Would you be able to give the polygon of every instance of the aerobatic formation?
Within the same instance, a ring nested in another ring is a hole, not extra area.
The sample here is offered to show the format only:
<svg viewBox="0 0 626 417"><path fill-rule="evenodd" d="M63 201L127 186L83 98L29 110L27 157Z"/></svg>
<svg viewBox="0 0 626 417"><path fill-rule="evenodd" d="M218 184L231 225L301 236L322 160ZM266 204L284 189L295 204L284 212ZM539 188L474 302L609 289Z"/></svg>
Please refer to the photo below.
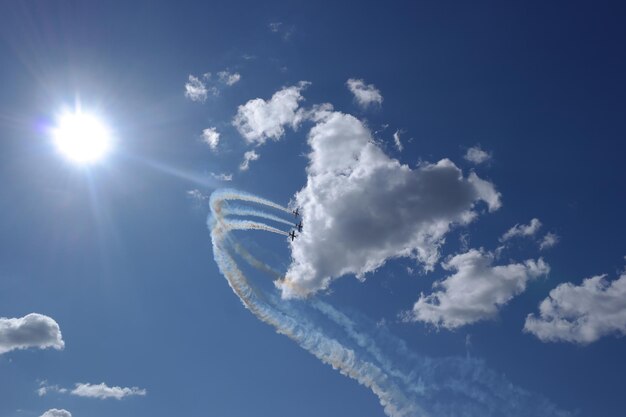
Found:
<svg viewBox="0 0 626 417"><path fill-rule="evenodd" d="M303 227L307 212L301 213L299 207L293 210L263 198L234 190L217 190L210 197L210 214L207 222L211 233L214 258L221 272L246 308L261 321L274 327L278 333L285 335L323 362L370 389L378 398L386 414L392 417L514 416L557 417L572 416L569 412L560 410L545 398L515 386L503 376L491 370L479 359L463 357L431 358L413 351L400 339L391 334L384 326L377 326L366 318L355 313L348 314L317 297L294 300L283 299L276 287L251 281L268 277L276 283L280 281L283 274L256 257L237 238L235 231L264 231L287 237L291 245ZM293 215L299 223L294 224L280 216ZM280 225L290 226L290 231L281 230ZM267 220L280 224L276 226L263 223ZM243 270L252 270L249 278Z"/></svg>

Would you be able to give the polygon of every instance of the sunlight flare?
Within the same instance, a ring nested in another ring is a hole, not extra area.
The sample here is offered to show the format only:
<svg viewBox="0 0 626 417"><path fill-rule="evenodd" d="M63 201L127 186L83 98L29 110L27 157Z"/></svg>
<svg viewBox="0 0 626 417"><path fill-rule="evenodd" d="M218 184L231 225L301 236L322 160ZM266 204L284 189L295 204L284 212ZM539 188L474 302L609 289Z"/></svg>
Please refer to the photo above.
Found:
<svg viewBox="0 0 626 417"><path fill-rule="evenodd" d="M53 131L53 140L59 152L72 161L81 164L86 164L95 162L102 159L111 150L112 142L111 135L104 123L95 116L78 111L71 113L65 113L59 117L57 124Z"/></svg>

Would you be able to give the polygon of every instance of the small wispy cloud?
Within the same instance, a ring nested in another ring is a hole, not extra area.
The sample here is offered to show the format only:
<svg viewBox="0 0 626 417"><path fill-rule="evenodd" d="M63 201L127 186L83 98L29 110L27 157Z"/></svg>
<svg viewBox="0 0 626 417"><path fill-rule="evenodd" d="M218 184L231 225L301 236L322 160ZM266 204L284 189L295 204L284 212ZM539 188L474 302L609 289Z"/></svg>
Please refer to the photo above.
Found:
<svg viewBox="0 0 626 417"><path fill-rule="evenodd" d="M464 159L475 164L481 164L491 160L492 154L482 149L481 149L480 145L476 145L476 146L469 148L464 155Z"/></svg>
<svg viewBox="0 0 626 417"><path fill-rule="evenodd" d="M219 96L221 90L226 86L230 87L240 81L241 77L240 73L223 70L216 73L217 79L210 72L206 72L200 77L189 74L186 84L185 82L185 97L186 97L195 102L205 102L209 96Z"/></svg>
<svg viewBox="0 0 626 417"><path fill-rule="evenodd" d="M556 234L552 232L548 232L541 240L539 243L539 246L540 250L545 250L554 247L560 241L560 237Z"/></svg>
<svg viewBox="0 0 626 417"><path fill-rule="evenodd" d="M367 84L363 81L365 80L352 78L347 80L346 84L348 88L354 96L357 103L364 109L369 107L372 105L382 105L383 98L379 90L372 84Z"/></svg>
<svg viewBox="0 0 626 417"><path fill-rule="evenodd" d="M216 179L222 181L232 181L233 177L233 174L231 173L228 174L224 173L219 173L219 174L211 172L211 176Z"/></svg>
<svg viewBox="0 0 626 417"><path fill-rule="evenodd" d="M199 78L193 75L189 75L187 83L185 85L185 96L191 100L197 102L205 102L208 95L208 91L207 87L203 81Z"/></svg>
<svg viewBox="0 0 626 417"><path fill-rule="evenodd" d="M402 152L403 150L403 146L401 142L400 137L401 131L399 130L395 130L397 131L393 134L394 142L394 143L398 151Z"/></svg>
<svg viewBox="0 0 626 417"><path fill-rule="evenodd" d="M39 387L36 391L39 397L44 396L48 394L56 392L57 393L67 393L68 390L57 385L49 385L47 381L45 380L39 382Z"/></svg>
<svg viewBox="0 0 626 417"><path fill-rule="evenodd" d="M147 390L136 387L124 387L116 386L110 387L103 383L97 384L81 383L77 383L74 388L70 393L76 396L101 399L108 399L113 398L119 400L126 397L133 396L144 396L147 394Z"/></svg>
<svg viewBox="0 0 626 417"><path fill-rule="evenodd" d="M270 22L268 25L270 32L280 35L284 41L288 41L292 36L295 31L295 27L286 25L282 22Z"/></svg>
<svg viewBox="0 0 626 417"><path fill-rule="evenodd" d="M516 237L531 237L535 235L538 231L541 228L542 224L539 219L533 218L528 225L523 225L517 224L509 229L507 232L505 232L499 240L502 242L504 242Z"/></svg>
<svg viewBox="0 0 626 417"><path fill-rule="evenodd" d="M240 81L241 77L241 75L240 74L236 72L232 73L225 70L221 71L217 74L220 81L225 84L229 86L231 86L235 84Z"/></svg>
<svg viewBox="0 0 626 417"><path fill-rule="evenodd" d="M268 27L272 33L278 33L282 26L282 22L270 22L268 25Z"/></svg>
<svg viewBox="0 0 626 417"><path fill-rule="evenodd" d="M197 189L191 189L193 190L188 190L186 193L188 197L197 202L201 202L205 201L209 199L209 196L206 195L199 190Z"/></svg>
<svg viewBox="0 0 626 417"><path fill-rule="evenodd" d="M210 127L203 130L202 135L202 141L205 143L214 151L216 150L220 140L220 134L215 127Z"/></svg>
<svg viewBox="0 0 626 417"><path fill-rule="evenodd" d="M246 171L249 169L249 165L251 161L259 160L260 156L255 150L251 150L244 153L244 159L238 168L242 171Z"/></svg>
<svg viewBox="0 0 626 417"><path fill-rule="evenodd" d="M107 399L112 398L120 400L120 399L131 396L144 396L148 393L146 389L135 387L131 387L109 386L103 382L99 384L81 383L76 383L73 389L64 388L57 385L48 384L46 380L39 382L40 386L37 390L38 396L44 396L53 393L70 394L75 396L102 399Z"/></svg>

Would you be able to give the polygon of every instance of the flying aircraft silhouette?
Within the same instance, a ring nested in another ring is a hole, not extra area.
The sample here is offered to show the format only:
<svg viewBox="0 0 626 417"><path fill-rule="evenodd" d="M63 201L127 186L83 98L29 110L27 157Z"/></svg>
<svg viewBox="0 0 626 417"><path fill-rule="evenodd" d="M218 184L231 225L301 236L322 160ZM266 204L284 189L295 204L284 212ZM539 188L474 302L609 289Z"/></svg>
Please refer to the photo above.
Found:
<svg viewBox="0 0 626 417"><path fill-rule="evenodd" d="M302 232L303 224L301 220L298 225L297 223L295 226L297 228L298 232Z"/></svg>
<svg viewBox="0 0 626 417"><path fill-rule="evenodd" d="M292 242L295 238L296 237L295 230L292 230L288 235L290 238L291 236L291 240Z"/></svg>
<svg viewBox="0 0 626 417"><path fill-rule="evenodd" d="M297 217L300 215L299 208L295 208L297 209L293 211L294 216Z"/></svg>

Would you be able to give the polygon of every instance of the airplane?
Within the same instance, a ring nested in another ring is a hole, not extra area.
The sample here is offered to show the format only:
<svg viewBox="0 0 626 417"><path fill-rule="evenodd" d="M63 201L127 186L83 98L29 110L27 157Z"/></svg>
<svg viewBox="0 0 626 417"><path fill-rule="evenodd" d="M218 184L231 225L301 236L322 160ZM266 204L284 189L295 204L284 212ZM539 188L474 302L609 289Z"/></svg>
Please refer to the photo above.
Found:
<svg viewBox="0 0 626 417"><path fill-rule="evenodd" d="M291 236L291 241L293 241L294 240L296 236L295 231L291 231L288 235L290 238Z"/></svg>
<svg viewBox="0 0 626 417"><path fill-rule="evenodd" d="M296 229L297 227L298 232L302 232L303 225L301 220L300 223L295 225Z"/></svg>
<svg viewBox="0 0 626 417"><path fill-rule="evenodd" d="M295 208L297 209L293 211L294 216L297 217L300 215L299 210L299 208Z"/></svg>

